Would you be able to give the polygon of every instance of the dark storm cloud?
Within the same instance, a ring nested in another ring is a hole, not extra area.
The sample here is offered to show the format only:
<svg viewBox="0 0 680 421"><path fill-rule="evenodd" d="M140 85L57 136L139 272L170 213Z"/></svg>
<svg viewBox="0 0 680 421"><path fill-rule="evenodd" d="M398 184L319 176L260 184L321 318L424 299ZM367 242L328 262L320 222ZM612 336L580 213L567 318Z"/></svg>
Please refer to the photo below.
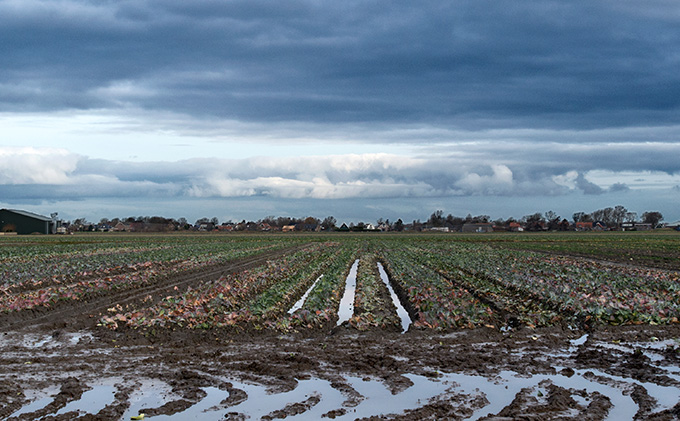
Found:
<svg viewBox="0 0 680 421"><path fill-rule="evenodd" d="M587 195L597 195L602 194L606 191L599 186L587 180L583 175L584 174L579 174L576 180L576 186L580 189Z"/></svg>
<svg viewBox="0 0 680 421"><path fill-rule="evenodd" d="M610 186L609 190L612 192L625 192L630 190L630 188L624 183L616 183L611 186Z"/></svg>
<svg viewBox="0 0 680 421"><path fill-rule="evenodd" d="M675 52L680 44L680 16L674 3L655 1L642 3L605 1L547 2L412 2L212 1L134 1L112 2L15 0L0 2L0 110L36 110L136 108L183 113L193 116L254 121L357 122L388 122L440 124L468 128L589 128L677 123L680 100L680 56Z"/></svg>

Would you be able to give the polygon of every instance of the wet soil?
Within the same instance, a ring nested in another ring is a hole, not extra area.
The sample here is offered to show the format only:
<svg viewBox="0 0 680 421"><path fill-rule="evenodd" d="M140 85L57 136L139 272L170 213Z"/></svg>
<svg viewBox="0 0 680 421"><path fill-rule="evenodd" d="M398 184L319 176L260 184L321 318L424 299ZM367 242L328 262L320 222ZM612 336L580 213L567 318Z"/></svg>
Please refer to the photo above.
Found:
<svg viewBox="0 0 680 421"><path fill-rule="evenodd" d="M144 333L130 329L112 331L95 325L107 308L125 300L132 302L166 294L179 280L166 278L149 290L115 292L81 303L0 318L0 419L29 420L107 420L130 419L132 409L150 419L174 416L178 419L192 419L189 413L216 396L222 396L201 411L201 419L365 419L481 419L490 420L613 419L622 408L629 419L671 420L680 418L680 326L642 326L594 327L587 332L563 327L532 329L524 327L503 331L487 328L444 333L413 329L403 334L385 329L360 332L348 325L293 334L242 330L166 330ZM363 386L381 386L386 394L372 396ZM328 387L296 393L316 381ZM181 285L185 288L204 279L197 275ZM402 406L409 393L424 397ZM154 395L143 406L138 404L146 392ZM257 414L248 410L266 406L274 408ZM240 262L238 268L259 263L255 260ZM94 397L102 389L107 396L99 402ZM238 267L215 267L216 273ZM425 387L439 387L428 395ZM269 405L268 401L280 398L280 403ZM342 398L333 404L332 393ZM264 395L255 392L262 387ZM468 380L478 385L465 385Z"/></svg>
<svg viewBox="0 0 680 421"><path fill-rule="evenodd" d="M42 307L9 313L0 313L0 330L4 331L33 329L44 330L87 328L93 326L93 319L98 319L112 307L117 307L120 311L142 305L150 306L171 294L180 294L190 288L195 288L205 283L219 278L223 275L257 267L270 260L302 248L306 245L299 245L295 247L269 251L233 261L205 266L187 271L167 271L167 275L156 277L146 285L120 290L101 290L82 301L60 301L50 307Z"/></svg>
<svg viewBox="0 0 680 421"><path fill-rule="evenodd" d="M679 347L672 344L660 349L643 348L641 344L680 338L678 327L631 326L602 329L590 332L585 343L575 346L571 341L583 336L583 332L556 329L521 330L509 332L481 329L442 334L425 331L411 331L404 334L389 332L361 332L348 328L305 335L250 334L221 331L171 331L144 337L133 331L117 332L92 328L75 331L55 330L4 332L0 344L0 419L122 419L132 404L131 394L142 391L151 383L164 384L168 390L166 400L140 409L149 419L159 415L180 415L206 398L206 388L215 388L225 392L226 397L218 404L222 411L216 418L206 415L204 419L247 419L250 414L228 410L250 399L249 392L233 383L261 385L272 396L292 391L304 380L324 379L345 398L341 405L323 414L328 418L352 417L352 410L366 398L347 379L351 377L379 381L394 397L415 385L409 377L414 375L435 381L450 373L458 373L500 382L515 395L499 409L480 419L607 419L616 403L602 393L554 384L551 379L567 379L577 372L594 384L608 385L631 397L637 407L630 419L676 420L680 413L680 403L661 408L648 391L649 384L671 389L680 389L676 368L680 367ZM364 419L467 419L494 401L493 394L448 389L415 407L391 415L389 406ZM281 419L307 413L325 397L319 392L282 403L278 409L258 418L263 419ZM78 401L89 390L102 385L110 385L113 397L100 407L63 412L68 403ZM518 378L539 376L533 385L516 387L512 379L501 381L502 375L508 371ZM43 398L44 404L13 418L14 413Z"/></svg>

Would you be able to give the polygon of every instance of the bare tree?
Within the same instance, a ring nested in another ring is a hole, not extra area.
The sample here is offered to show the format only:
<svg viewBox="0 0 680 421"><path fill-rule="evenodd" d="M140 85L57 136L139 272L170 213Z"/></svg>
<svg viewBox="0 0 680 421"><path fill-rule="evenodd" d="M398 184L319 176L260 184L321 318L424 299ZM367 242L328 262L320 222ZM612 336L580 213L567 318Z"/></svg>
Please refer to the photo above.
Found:
<svg viewBox="0 0 680 421"><path fill-rule="evenodd" d="M663 216L660 212L656 211L648 211L643 213L642 218L643 222L651 224L654 229L659 223L659 222L663 220Z"/></svg>
<svg viewBox="0 0 680 421"><path fill-rule="evenodd" d="M337 219L332 216L328 216L321 222L321 226L325 229L323 230L330 230L335 228L337 223Z"/></svg>

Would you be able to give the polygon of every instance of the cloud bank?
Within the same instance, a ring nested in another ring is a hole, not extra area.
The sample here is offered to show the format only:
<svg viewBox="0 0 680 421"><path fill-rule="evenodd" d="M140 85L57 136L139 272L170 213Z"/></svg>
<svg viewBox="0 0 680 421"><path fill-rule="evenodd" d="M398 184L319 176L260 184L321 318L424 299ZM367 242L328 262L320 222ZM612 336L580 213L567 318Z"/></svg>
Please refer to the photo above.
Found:
<svg viewBox="0 0 680 421"><path fill-rule="evenodd" d="M509 152L483 164L476 156L478 150L460 150L457 155L407 157L391 154L352 154L316 157L306 156L294 158L256 157L241 159L198 158L172 162L150 162L138 163L92 159L63 150L24 148L0 148L0 188L8 196L20 191L23 197L51 199L62 198L147 196L154 197L236 197L263 196L288 199L414 198L423 197L496 196L516 197L542 195L555 196L578 190L588 195L601 194L607 191L628 191L631 187L620 181L613 183L602 175L587 171L593 164L585 163L584 151L562 151L559 164L544 158L546 151L536 150L529 154L513 154ZM639 185L642 179L657 180L656 188L671 188L680 181L680 177L671 173L655 172L642 173L635 163L625 168L633 171L617 176ZM631 147L624 153L601 151L588 147L593 162L608 153L620 156L615 165L603 165L599 167L615 170L622 168L621 162L627 159L633 162L640 149ZM680 154L680 145L674 148L662 149L662 153ZM601 186L588 178L589 174L601 179ZM609 178L616 178L618 173L610 173Z"/></svg>
<svg viewBox="0 0 680 421"><path fill-rule="evenodd" d="M23 205L64 201L119 201L266 200L274 210L276 200L322 211L338 201L402 208L465 202L470 209L491 203L513 207L519 198L529 208L554 203L591 203L596 199L639 203L674 211L680 172L680 54L680 11L674 1L514 1L510 3L423 0L419 3L351 0L342 2L239 0L228 1L132 0L99 3L86 0L0 0L0 124L4 130L0 146L0 203Z"/></svg>

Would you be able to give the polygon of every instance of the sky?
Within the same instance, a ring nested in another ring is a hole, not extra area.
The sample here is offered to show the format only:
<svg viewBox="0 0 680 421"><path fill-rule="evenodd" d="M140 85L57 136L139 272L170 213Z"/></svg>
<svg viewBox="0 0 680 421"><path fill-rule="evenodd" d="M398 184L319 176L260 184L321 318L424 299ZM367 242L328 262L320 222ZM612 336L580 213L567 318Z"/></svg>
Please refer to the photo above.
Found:
<svg viewBox="0 0 680 421"><path fill-rule="evenodd" d="M148 216L194 219L216 217L221 221L257 220L269 216L318 217L335 216L339 222L372 222L382 219L426 220L436 209L455 216L482 215L508 219L551 210L570 220L573 214L622 205L632 212L660 211L668 223L680 219L680 4L676 0L474 1L400 1L122 0L0 0L0 208L22 209L46 215L56 212L64 220Z"/></svg>

